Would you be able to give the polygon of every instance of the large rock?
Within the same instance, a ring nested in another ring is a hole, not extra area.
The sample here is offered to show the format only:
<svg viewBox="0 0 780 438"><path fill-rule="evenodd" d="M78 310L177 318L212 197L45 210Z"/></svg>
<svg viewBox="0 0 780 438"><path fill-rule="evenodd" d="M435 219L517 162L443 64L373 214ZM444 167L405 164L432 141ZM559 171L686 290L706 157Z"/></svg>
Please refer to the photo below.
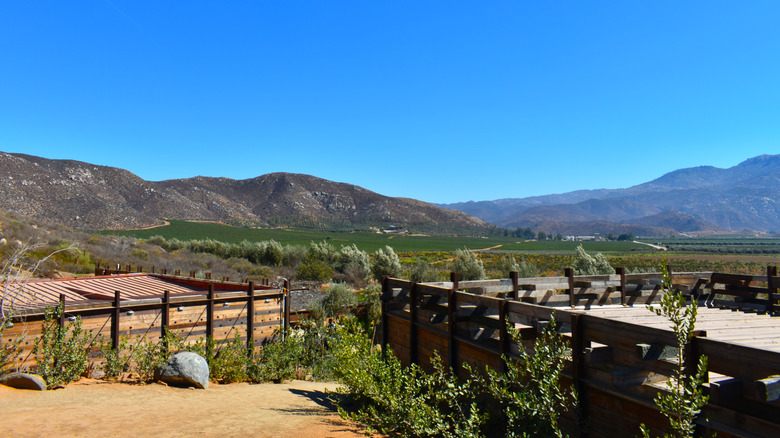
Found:
<svg viewBox="0 0 780 438"><path fill-rule="evenodd" d="M189 352L180 352L172 356L167 362L156 369L154 378L173 386L194 387L207 390L209 382L209 370L207 361L201 356L195 353Z"/></svg>
<svg viewBox="0 0 780 438"><path fill-rule="evenodd" d="M15 372L0 377L0 384L19 389L23 389L43 391L47 390L47 385L44 379L40 375L16 372Z"/></svg>

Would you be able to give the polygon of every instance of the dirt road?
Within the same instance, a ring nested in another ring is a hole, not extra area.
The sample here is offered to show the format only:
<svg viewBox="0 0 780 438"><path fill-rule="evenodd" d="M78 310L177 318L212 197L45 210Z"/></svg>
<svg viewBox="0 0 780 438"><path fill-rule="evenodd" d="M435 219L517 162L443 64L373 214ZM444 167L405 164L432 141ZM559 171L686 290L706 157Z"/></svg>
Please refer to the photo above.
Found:
<svg viewBox="0 0 780 438"><path fill-rule="evenodd" d="M147 385L88 381L70 385L64 389L42 392L17 390L0 385L0 436L29 437L45 436L92 437L217 437L250 436L254 437L339 438L365 437L359 428L340 419L327 399L326 390L336 388L334 383L299 381L281 384L250 384L212 385L206 390L175 388L157 384Z"/></svg>

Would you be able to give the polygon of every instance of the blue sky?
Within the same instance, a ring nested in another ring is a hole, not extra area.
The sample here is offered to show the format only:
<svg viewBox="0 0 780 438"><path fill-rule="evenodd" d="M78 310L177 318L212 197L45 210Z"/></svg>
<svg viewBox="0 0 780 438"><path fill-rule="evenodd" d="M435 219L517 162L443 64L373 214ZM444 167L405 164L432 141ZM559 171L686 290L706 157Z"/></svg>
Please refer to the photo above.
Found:
<svg viewBox="0 0 780 438"><path fill-rule="evenodd" d="M70 2L8 0L0 3L0 150L125 168L145 179L158 180L206 175L242 179L279 171L303 173L358 185L389 196L404 196L436 203L532 196L583 189L620 188L646 182L674 169L703 165L729 167L755 155L780 153L780 2L674 1L637 2L423 1L170 1L78 0Z"/></svg>

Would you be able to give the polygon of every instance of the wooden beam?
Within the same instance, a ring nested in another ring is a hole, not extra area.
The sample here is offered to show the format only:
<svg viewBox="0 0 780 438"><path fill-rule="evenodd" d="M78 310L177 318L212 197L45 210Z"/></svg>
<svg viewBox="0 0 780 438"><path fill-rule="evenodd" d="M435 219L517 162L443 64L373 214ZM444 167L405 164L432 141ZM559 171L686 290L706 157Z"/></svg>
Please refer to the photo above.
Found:
<svg viewBox="0 0 780 438"><path fill-rule="evenodd" d="M772 402L780 399L780 375L773 375L757 381L756 386L757 396L758 400L763 401Z"/></svg>

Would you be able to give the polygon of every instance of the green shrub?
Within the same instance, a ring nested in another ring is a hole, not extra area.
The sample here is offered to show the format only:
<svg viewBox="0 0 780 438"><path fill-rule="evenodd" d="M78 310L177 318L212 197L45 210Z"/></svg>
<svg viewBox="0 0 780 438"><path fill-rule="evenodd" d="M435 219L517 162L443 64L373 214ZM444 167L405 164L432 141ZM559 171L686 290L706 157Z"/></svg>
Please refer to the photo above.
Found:
<svg viewBox="0 0 780 438"><path fill-rule="evenodd" d="M232 340L222 343L219 349L214 352L213 356L207 358L209 365L211 379L223 383L242 382L248 379L247 369L248 365L251 361L246 345L246 340L243 340L237 332Z"/></svg>
<svg viewBox="0 0 780 438"><path fill-rule="evenodd" d="M354 321L348 319L339 329L332 345L333 370L339 382L343 385L339 390L353 405L352 412L339 408L341 415L355 421L377 428L384 433L391 433L401 436L428 437L481 437L480 429L487 419L480 410L475 398L476 392L472 381L468 380L462 383L442 365L441 361L437 356L433 361L434 373L427 373L417 366L403 367L398 359L390 352L384 360L381 352L374 348L370 340Z"/></svg>
<svg viewBox="0 0 780 438"><path fill-rule="evenodd" d="M351 273L356 279L363 279L367 278L370 272L370 259L368 254L364 251L359 250L355 244L351 245L345 246L338 251L337 258L334 265L335 270L343 274Z"/></svg>
<svg viewBox="0 0 780 438"><path fill-rule="evenodd" d="M89 338L83 330L80 316L74 321L61 328L59 324L59 318L63 311L62 304L55 308L47 308L45 318L42 324L41 335L35 340L33 350L37 363L37 372L46 382L49 388L67 384L77 379L86 371L88 364L87 356L88 352Z"/></svg>
<svg viewBox="0 0 780 438"><path fill-rule="evenodd" d="M120 377L121 373L129 371L132 360L132 350L130 350L127 336L121 336L118 344L118 348L114 349L111 344L111 339L102 339L98 345L98 349L103 357L103 363L101 368L106 378L116 378Z"/></svg>
<svg viewBox="0 0 780 438"><path fill-rule="evenodd" d="M562 412L575 405L576 397L574 390L563 386L561 380L565 363L570 354L566 340L556 330L554 316L549 325L535 341L533 353L529 353L522 346L519 332L511 326L509 330L514 341L521 345L518 358L505 357L507 372L503 373L488 369L486 378L479 378L482 386L498 406L498 411L504 414L493 422L492 427L505 431L505 437L550 436L561 436L558 420Z"/></svg>
<svg viewBox="0 0 780 438"><path fill-rule="evenodd" d="M484 269L482 261L478 259L475 253L466 249L459 249L455 251L454 261L452 261L451 268L452 271L458 273L460 280L479 280L485 277Z"/></svg>
<svg viewBox="0 0 780 438"><path fill-rule="evenodd" d="M142 381L152 381L155 369L167 361L173 353L184 349L184 341L178 336L170 331L166 330L164 336L157 341L148 339L146 335L136 341L133 347L133 356L134 368Z"/></svg>
<svg viewBox="0 0 780 438"><path fill-rule="evenodd" d="M614 274L615 270L610 264L606 257L602 253L597 253L593 256L589 255L580 243L575 250L575 256L573 268L576 275L593 275Z"/></svg>
<svg viewBox="0 0 780 438"><path fill-rule="evenodd" d="M24 341L24 337L18 335L9 340L4 338L3 332L4 332L9 322L0 320L0 376L8 372L16 371L16 362L22 351L21 346Z"/></svg>
<svg viewBox="0 0 780 438"><path fill-rule="evenodd" d="M303 330L277 330L274 334L272 341L263 346L257 362L250 364L247 371L248 379L255 382L259 382L291 380L299 375L299 370L303 367L307 353L305 346Z"/></svg>
<svg viewBox="0 0 780 438"><path fill-rule="evenodd" d="M333 318L348 313L357 303L357 295L343 284L330 284L324 296L309 303L310 311L313 319L320 320L327 318Z"/></svg>
<svg viewBox="0 0 780 438"><path fill-rule="evenodd" d="M371 267L371 271L373 278L380 282L385 275L398 276L401 272L401 266L399 258L391 246L387 246L383 249L382 247L374 253L373 260Z"/></svg>
<svg viewBox="0 0 780 438"><path fill-rule="evenodd" d="M439 271L428 262L424 260L418 259L410 266L408 277L410 281L421 282L433 282L439 280Z"/></svg>
<svg viewBox="0 0 780 438"><path fill-rule="evenodd" d="M296 274L298 280L304 280L326 282L332 278L333 272L329 265L325 262L320 260L306 260L297 267Z"/></svg>

